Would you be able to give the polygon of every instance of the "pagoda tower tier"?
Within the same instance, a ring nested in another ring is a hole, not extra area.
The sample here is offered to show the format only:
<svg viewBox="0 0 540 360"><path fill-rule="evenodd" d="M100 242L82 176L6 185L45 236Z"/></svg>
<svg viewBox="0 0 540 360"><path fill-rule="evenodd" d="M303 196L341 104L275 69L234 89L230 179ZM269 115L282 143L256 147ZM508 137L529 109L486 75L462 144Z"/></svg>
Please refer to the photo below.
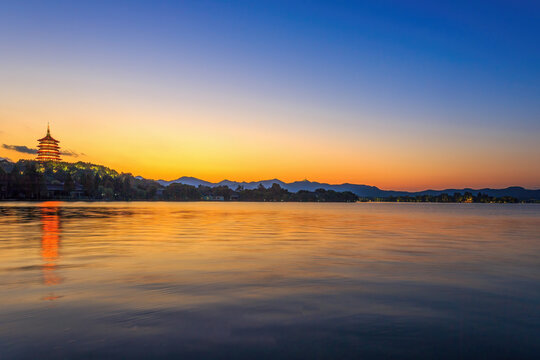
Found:
<svg viewBox="0 0 540 360"><path fill-rule="evenodd" d="M45 162L48 161L61 161L60 152L59 141L53 138L50 134L50 130L48 125L47 130L47 135L44 137L38 140L39 144L38 145L38 152L37 161Z"/></svg>

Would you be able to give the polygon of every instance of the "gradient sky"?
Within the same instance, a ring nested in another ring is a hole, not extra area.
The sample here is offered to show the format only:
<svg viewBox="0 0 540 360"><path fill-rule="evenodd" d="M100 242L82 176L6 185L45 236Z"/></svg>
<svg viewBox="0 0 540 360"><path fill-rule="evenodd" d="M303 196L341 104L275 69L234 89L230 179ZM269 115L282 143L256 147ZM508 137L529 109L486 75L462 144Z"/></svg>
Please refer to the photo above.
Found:
<svg viewBox="0 0 540 360"><path fill-rule="evenodd" d="M214 181L225 179L250 181L273 178L289 181L306 179L334 183L359 183L400 190L457 187L504 187L514 185L540 189L540 4L536 1L395 1L226 1L1 1L0 12L0 156L15 160L35 156L4 148L2 144L35 147L50 121L51 131L63 148L82 155L63 158L67 161L88 161L149 178L172 179L186 175Z"/></svg>

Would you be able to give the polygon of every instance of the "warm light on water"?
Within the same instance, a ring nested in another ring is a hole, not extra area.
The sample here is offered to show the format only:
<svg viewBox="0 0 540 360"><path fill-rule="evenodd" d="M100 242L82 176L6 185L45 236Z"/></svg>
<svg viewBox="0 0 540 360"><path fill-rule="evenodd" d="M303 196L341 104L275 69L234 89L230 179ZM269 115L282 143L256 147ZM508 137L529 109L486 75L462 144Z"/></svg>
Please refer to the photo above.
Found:
<svg viewBox="0 0 540 360"><path fill-rule="evenodd" d="M219 203L204 202L186 203L0 203L0 358L96 358L117 357L304 358L518 358L538 356L540 349L540 205L413 204Z"/></svg>

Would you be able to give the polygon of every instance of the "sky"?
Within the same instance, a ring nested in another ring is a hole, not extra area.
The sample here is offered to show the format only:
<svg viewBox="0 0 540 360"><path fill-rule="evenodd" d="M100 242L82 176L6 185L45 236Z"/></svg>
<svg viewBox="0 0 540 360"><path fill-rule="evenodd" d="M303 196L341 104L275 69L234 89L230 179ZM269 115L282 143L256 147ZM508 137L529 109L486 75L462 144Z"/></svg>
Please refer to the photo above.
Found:
<svg viewBox="0 0 540 360"><path fill-rule="evenodd" d="M92 162L148 178L172 180L184 175L211 181L229 180L252 181L275 178L285 181L308 180L332 183L358 183L398 190L521 186L540 189L540 3L533 1L170 1L5 1L0 2L0 156L14 160L35 158L36 140L44 136L49 121L52 135L60 141L65 161Z"/></svg>

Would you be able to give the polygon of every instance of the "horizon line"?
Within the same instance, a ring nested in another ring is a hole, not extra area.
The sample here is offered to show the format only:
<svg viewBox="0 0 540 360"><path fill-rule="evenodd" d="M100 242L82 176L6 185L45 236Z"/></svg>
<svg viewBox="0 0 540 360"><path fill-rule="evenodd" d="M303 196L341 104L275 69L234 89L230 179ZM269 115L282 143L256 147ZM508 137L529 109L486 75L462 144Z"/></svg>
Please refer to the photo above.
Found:
<svg viewBox="0 0 540 360"><path fill-rule="evenodd" d="M510 188L520 188L533 191L540 191L540 186L532 187L528 188L521 185L508 185L504 187L496 187L482 186L476 187L464 186L466 187L453 186L442 188L426 188L419 190L408 190L388 189L384 189L374 185L370 185L363 183L358 183L346 182L338 183L322 182L315 180L310 180L306 178L302 180L296 180L289 182L281 180L277 177L271 179L255 180L249 181L243 180L241 181L225 179L215 182L204 180L198 177L184 175L172 180L156 179L147 178L141 175L135 175L131 172L119 172L119 174L129 174L135 177L140 177L146 180L149 180L157 182L161 181L168 182L173 182L182 178L190 178L212 184L218 184L225 181L240 183L257 183L271 181L275 180L289 185L294 183L303 182L317 183L323 185L338 186L345 185L373 187L383 191L406 192L411 193L431 191L460 190L482 190L486 189L497 190L502 190ZM93 165L102 166L118 172L117 170L106 165L97 164L90 162L78 160L73 162L67 161L59 161L66 163L85 163ZM13 163L23 160L24 161L36 161L38 160L20 158L16 161L0 156L0 160L4 160Z"/></svg>

